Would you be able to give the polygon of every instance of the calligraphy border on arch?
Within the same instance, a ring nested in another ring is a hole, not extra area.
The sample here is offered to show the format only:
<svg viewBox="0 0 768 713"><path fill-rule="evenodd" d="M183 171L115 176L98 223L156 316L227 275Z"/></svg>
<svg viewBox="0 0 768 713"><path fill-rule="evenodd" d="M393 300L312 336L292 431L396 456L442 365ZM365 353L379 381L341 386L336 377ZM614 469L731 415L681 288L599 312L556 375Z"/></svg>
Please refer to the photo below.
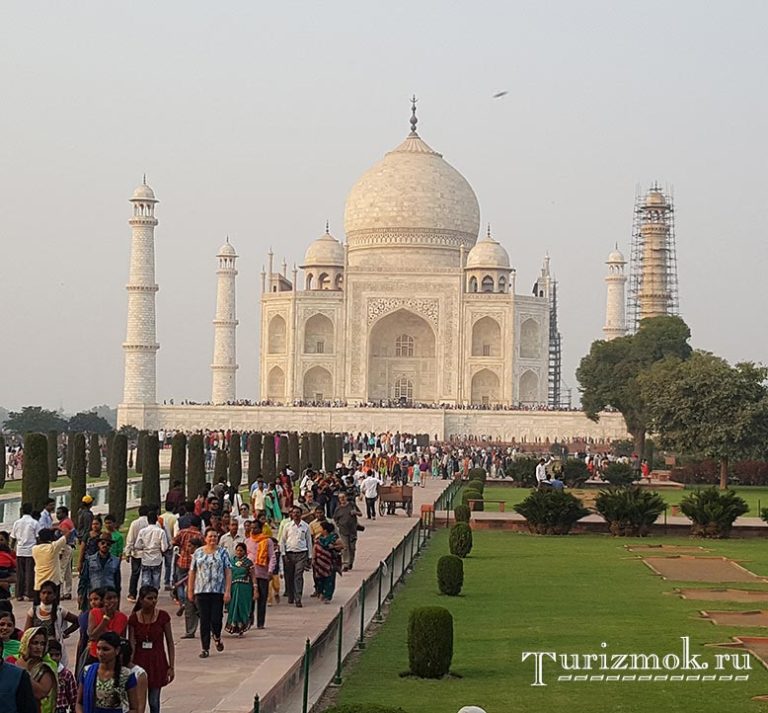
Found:
<svg viewBox="0 0 768 713"><path fill-rule="evenodd" d="M424 317L437 329L439 325L439 300L431 298L403 298L388 297L384 298L367 298L367 322L369 326L378 319L402 308L408 309Z"/></svg>

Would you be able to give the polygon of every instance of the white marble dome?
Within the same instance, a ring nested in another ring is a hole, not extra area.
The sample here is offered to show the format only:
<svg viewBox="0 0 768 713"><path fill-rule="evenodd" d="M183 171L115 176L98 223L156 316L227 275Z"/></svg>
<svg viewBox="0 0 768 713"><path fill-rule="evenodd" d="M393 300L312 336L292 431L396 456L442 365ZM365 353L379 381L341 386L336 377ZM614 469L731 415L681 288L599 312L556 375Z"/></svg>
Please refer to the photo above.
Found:
<svg viewBox="0 0 768 713"><path fill-rule="evenodd" d="M344 224L350 251L358 247L372 247L394 243L457 249L462 245L469 249L476 243L479 227L479 204L473 189L464 177L431 148L414 131L397 147L388 153L362 176L350 191L346 202Z"/></svg>
<svg viewBox="0 0 768 713"><path fill-rule="evenodd" d="M222 257L237 257L236 251L229 241L228 238L226 241L219 249L217 256Z"/></svg>
<svg viewBox="0 0 768 713"><path fill-rule="evenodd" d="M147 200L154 201L156 200L155 195L153 191L145 182L136 188L133 193L131 200Z"/></svg>
<svg viewBox="0 0 768 713"><path fill-rule="evenodd" d="M608 255L607 264L625 264L626 262L625 258L622 252L617 247Z"/></svg>
<svg viewBox="0 0 768 713"><path fill-rule="evenodd" d="M510 261L509 256L505 248L497 241L493 239L489 233L486 237L475 245L470 251L467 257L466 266L467 269L510 269Z"/></svg>
<svg viewBox="0 0 768 713"><path fill-rule="evenodd" d="M329 233L326 228L326 233L310 244L306 252L303 267L318 266L327 267L344 265L344 249L341 243Z"/></svg>

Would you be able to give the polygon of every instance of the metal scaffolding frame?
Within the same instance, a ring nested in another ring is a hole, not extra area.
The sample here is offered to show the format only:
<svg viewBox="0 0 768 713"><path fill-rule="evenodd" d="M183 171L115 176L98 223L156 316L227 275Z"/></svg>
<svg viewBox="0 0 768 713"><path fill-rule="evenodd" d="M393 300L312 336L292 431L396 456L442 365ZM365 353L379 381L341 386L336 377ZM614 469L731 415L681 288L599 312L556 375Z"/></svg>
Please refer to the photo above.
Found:
<svg viewBox="0 0 768 713"><path fill-rule="evenodd" d="M679 294L677 269L674 198L671 189L662 190L656 181L645 194L638 187L635 199L630 254L630 268L626 308L626 316L628 333L633 334L638 330L641 314L641 295L643 286L644 266L646 247L643 227L650 221L661 221L665 227L664 243L662 249L664 253L664 276L666 296L666 314L675 315L679 314ZM652 200L660 196L664 201Z"/></svg>
<svg viewBox="0 0 768 713"><path fill-rule="evenodd" d="M548 406L556 408L561 407L562 358L562 338L558 328L558 322L557 281L552 279L549 300L550 311L549 316L549 353L548 376L549 380L548 397Z"/></svg>

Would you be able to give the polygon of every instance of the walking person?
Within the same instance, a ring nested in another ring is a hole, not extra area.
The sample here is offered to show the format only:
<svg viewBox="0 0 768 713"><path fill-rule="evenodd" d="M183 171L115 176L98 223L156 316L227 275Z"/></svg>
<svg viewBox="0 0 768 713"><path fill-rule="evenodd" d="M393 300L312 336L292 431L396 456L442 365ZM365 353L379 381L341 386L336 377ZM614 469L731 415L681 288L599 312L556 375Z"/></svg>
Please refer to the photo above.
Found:
<svg viewBox="0 0 768 713"><path fill-rule="evenodd" d="M32 515L32 503L23 503L21 509L22 517L14 522L11 532L11 547L15 547L17 568L16 597L18 601L23 601L25 597L33 600L34 574L34 564L32 548L37 543L37 535L40 528L39 523Z"/></svg>
<svg viewBox="0 0 768 713"><path fill-rule="evenodd" d="M147 514L147 525L138 534L135 545L135 550L140 553L141 561L141 586L153 586L159 590L161 583L162 566L164 561L164 556L170 545L168 537L164 527L158 523L158 514L156 510L149 510Z"/></svg>
<svg viewBox="0 0 768 713"><path fill-rule="evenodd" d="M19 656L15 664L28 672L32 683L32 690L40 713L54 713L57 699L57 667L47 654L48 642L47 632L44 627L33 627L26 630L21 640Z"/></svg>
<svg viewBox="0 0 768 713"><path fill-rule="evenodd" d="M256 543L256 552L253 564L253 569L255 588L254 604L256 608L256 623L257 629L263 629L265 625L266 609L269 600L270 588L274 571L277 566L277 559L274 539L265 533L263 524L258 520L253 523L251 535L251 540ZM277 586L277 592L279 596L279 576Z"/></svg>
<svg viewBox="0 0 768 713"><path fill-rule="evenodd" d="M56 509L56 516L57 520L56 527L66 538L67 547L62 548L59 562L61 571L61 598L68 600L72 598L72 570L73 550L77 544L77 534L74 522L69 516L69 510L66 506L61 506Z"/></svg>
<svg viewBox="0 0 768 713"><path fill-rule="evenodd" d="M304 572L310 568L311 564L312 543L309 525L302 520L302 510L295 506L291 511L291 523L284 527L279 540L280 551L284 559L284 567L287 599L289 604L293 604L297 607L302 607L302 601L304 578Z"/></svg>
<svg viewBox="0 0 768 713"><path fill-rule="evenodd" d="M366 515L367 519L376 519L376 511L375 507L378 494L378 488L382 483L378 476L374 474L373 470L369 469L365 478L360 485L361 493L365 499L366 505Z"/></svg>
<svg viewBox="0 0 768 713"><path fill-rule="evenodd" d="M94 642L97 653L96 662L86 666L80 678L78 689L78 698L76 713L138 713L139 706L136 677L128 667L124 667L120 659L121 651L121 640L119 635L113 632L107 632L98 636L98 641Z"/></svg>
<svg viewBox="0 0 768 713"><path fill-rule="evenodd" d="M24 630L40 627L45 630L48 640L54 640L61 643L79 628L78 616L60 607L58 587L54 582L46 581L41 583L39 593L40 603L31 607L27 613ZM65 648L62 653L63 666L69 665Z"/></svg>
<svg viewBox="0 0 768 713"><path fill-rule="evenodd" d="M201 651L200 658L207 658L209 654L211 636L212 632L217 652L223 651L224 647L221 637L223 613L223 605L230 603L231 595L232 571L229 557L225 549L218 546L219 535L214 529L208 528L205 533L204 545L196 550L192 556L186 595L197 607L200 617Z"/></svg>
<svg viewBox="0 0 768 713"><path fill-rule="evenodd" d="M326 604L330 604L335 588L335 581L337 572L341 572L341 558L340 551L343 547L335 530L334 524L328 521L321 522L322 534L315 540L312 559L315 578L320 598Z"/></svg>
<svg viewBox="0 0 768 713"><path fill-rule="evenodd" d="M138 600L128 621L128 638L133 652L132 661L147 672L148 692L148 701L150 713L159 713L161 689L174 680L175 650L170 616L167 612L157 607L159 589L150 585L144 585L139 591Z"/></svg>
<svg viewBox="0 0 768 713"><path fill-rule="evenodd" d="M258 594L254 577L254 570L252 561L248 558L245 543L239 542L234 546L235 552L230 556L232 573L231 600L228 607L228 614L226 628L228 633L242 637L252 624L254 603Z"/></svg>
<svg viewBox="0 0 768 713"><path fill-rule="evenodd" d="M343 546L342 555L342 571L348 571L352 569L355 557L358 532L362 526L358 525L358 517L363 517L355 503L350 501L346 492L339 492L339 503L333 515L333 519L336 525L339 538Z"/></svg>
<svg viewBox="0 0 768 713"><path fill-rule="evenodd" d="M130 562L131 570L129 584L129 589L127 599L130 602L135 602L137 597L138 585L141 572L141 552L135 549L135 545L139 532L148 525L147 515L149 511L149 507L145 505L141 505L138 510L138 517L133 521L129 527L126 539L124 554L125 558Z"/></svg>

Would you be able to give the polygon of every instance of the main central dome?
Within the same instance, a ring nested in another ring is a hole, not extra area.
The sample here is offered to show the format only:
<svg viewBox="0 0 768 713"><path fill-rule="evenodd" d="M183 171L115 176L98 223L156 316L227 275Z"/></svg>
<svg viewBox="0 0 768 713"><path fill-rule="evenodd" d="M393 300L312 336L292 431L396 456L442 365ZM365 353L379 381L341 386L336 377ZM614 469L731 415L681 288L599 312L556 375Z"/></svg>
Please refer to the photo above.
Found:
<svg viewBox="0 0 768 713"><path fill-rule="evenodd" d="M456 264L460 247L471 248L476 243L479 227L479 207L476 195L467 180L419 137L415 130L416 120L413 116L411 134L398 146L387 154L361 177L349 193L346 203L344 225L349 248L351 266L357 262L353 257L354 252L365 250L365 261L374 256L369 251L396 248L411 248L408 255L427 249L434 255L434 250L453 252L448 262Z"/></svg>

